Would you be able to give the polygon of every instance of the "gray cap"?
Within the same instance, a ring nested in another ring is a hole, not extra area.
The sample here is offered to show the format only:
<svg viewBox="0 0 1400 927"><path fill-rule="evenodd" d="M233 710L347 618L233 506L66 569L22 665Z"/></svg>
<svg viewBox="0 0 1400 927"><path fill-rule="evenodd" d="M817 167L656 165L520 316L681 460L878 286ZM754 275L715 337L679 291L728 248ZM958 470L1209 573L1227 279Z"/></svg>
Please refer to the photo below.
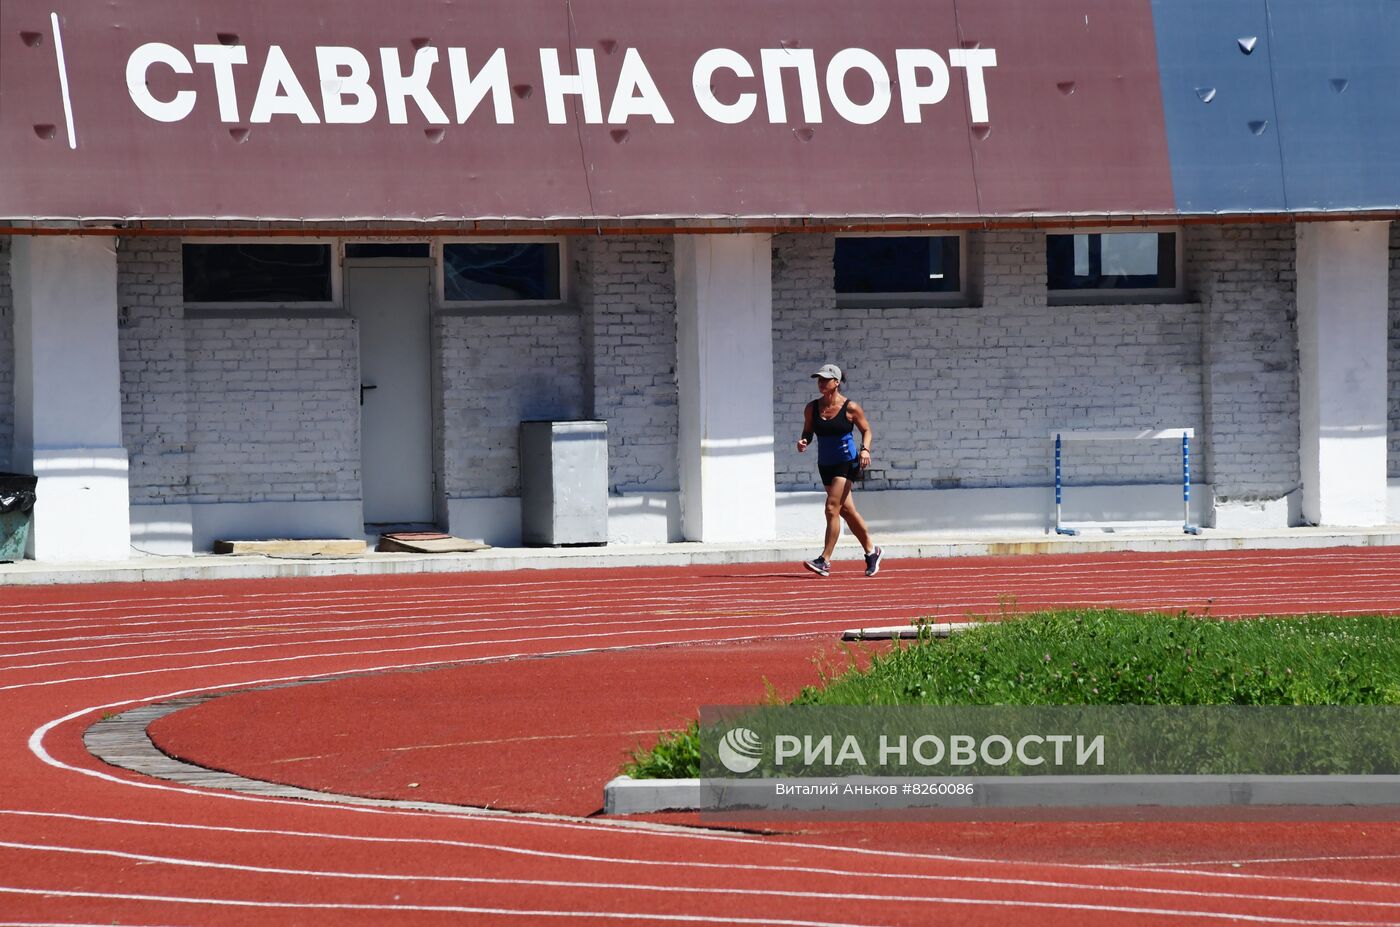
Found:
<svg viewBox="0 0 1400 927"><path fill-rule="evenodd" d="M840 367L831 363L827 363L810 376L824 378L833 379L839 382L844 378Z"/></svg>

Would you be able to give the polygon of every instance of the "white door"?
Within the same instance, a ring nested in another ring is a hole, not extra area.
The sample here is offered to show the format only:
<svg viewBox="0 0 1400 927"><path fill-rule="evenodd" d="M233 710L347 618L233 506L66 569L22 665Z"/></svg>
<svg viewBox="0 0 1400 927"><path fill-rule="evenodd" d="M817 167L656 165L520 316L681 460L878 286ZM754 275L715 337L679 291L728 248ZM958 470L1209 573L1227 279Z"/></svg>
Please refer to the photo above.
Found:
<svg viewBox="0 0 1400 927"><path fill-rule="evenodd" d="M346 291L352 316L358 321L361 377L361 437L364 519L368 524L425 524L433 522L432 408L430 400L429 266L348 266L346 270Z"/></svg>

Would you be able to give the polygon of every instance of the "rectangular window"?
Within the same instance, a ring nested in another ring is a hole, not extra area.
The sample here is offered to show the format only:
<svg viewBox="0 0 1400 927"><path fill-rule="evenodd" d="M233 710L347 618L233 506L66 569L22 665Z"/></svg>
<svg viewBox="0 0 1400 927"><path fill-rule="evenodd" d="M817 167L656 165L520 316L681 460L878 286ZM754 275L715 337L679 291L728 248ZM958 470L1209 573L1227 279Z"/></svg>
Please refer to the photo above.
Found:
<svg viewBox="0 0 1400 927"><path fill-rule="evenodd" d="M921 235L899 236L872 235L836 238L834 259L835 288L839 303L898 303L904 305L935 305L958 301L963 292L961 258L961 238L956 235Z"/></svg>
<svg viewBox="0 0 1400 927"><path fill-rule="evenodd" d="M1147 301L1155 298L1168 301L1180 298L1178 233L1173 232L1107 232L1099 233L1048 234L1046 238L1047 286L1055 302L1094 301Z"/></svg>
<svg viewBox="0 0 1400 927"><path fill-rule="evenodd" d="M445 303L479 305L560 302L564 297L562 282L562 246L558 241L510 242L450 242L442 245L443 261L442 299Z"/></svg>
<svg viewBox="0 0 1400 927"><path fill-rule="evenodd" d="M426 259L430 257L430 245L425 242L366 242L362 243L346 243L344 256L348 259L378 259L383 258L406 259Z"/></svg>
<svg viewBox="0 0 1400 927"><path fill-rule="evenodd" d="M183 277L185 302L192 304L257 305L313 304L332 305L335 299L332 247L329 243L185 243L183 247Z"/></svg>

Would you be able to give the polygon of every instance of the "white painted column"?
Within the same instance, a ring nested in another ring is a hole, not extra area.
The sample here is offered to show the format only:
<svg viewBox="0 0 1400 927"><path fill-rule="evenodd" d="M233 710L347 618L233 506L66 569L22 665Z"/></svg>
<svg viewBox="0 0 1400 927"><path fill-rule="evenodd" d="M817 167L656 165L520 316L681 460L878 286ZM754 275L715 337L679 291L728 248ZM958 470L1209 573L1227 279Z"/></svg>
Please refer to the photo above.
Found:
<svg viewBox="0 0 1400 927"><path fill-rule="evenodd" d="M1388 328L1389 222L1318 222L1297 224L1297 283L1300 372L1300 455L1303 490L1302 509L1304 520L1317 525L1363 526L1384 524L1386 517L1388 404Z"/></svg>
<svg viewBox="0 0 1400 927"><path fill-rule="evenodd" d="M17 236L12 239L12 280L14 301L15 401L14 470L33 473L39 478L29 554L41 561L107 560L128 558L130 551L128 457L122 442L115 240L108 237Z"/></svg>
<svg viewBox="0 0 1400 927"><path fill-rule="evenodd" d="M707 542L769 540L776 535L772 350L771 237L751 234L717 235L694 234L676 237L677 331L677 372L679 391L679 460L683 536L689 540Z"/></svg>

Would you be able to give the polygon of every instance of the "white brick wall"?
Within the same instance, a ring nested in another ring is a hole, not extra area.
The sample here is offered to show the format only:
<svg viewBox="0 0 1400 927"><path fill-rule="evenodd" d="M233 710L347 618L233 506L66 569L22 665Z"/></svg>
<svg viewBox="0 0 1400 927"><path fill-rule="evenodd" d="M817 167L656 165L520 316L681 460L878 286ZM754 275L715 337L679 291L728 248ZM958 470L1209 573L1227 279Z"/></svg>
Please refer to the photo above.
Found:
<svg viewBox="0 0 1400 927"><path fill-rule="evenodd" d="M678 490L678 390L676 378L676 340L673 245L670 238L599 237L576 242L579 299L585 324L584 341L593 362L584 379L592 404L583 414L609 421L610 490L614 493Z"/></svg>
<svg viewBox="0 0 1400 927"><path fill-rule="evenodd" d="M1161 424L1201 428L1200 305L1049 307L1045 294L1043 234L1011 231L970 236L972 251L983 259L968 277L982 289L982 306L961 308L837 308L833 286L833 235L787 235L774 238L774 318L775 412L778 434L777 480L780 489L810 488L816 480L815 462L791 449L801 429L803 406L816 393L809 373L826 359L841 364L849 379L847 394L862 402L877 434L870 488L914 489L1040 485L1053 482L1052 428L1122 428ZM1165 443L1075 445L1067 470L1069 482L1173 481L1180 478L1179 450Z"/></svg>
<svg viewBox="0 0 1400 927"><path fill-rule="evenodd" d="M346 318L296 318L292 309L286 318L223 318L191 310L187 319L182 296L181 240L175 236L122 239L118 254L119 333L123 384L123 431L130 459L131 497L134 504L348 500L360 498L357 394L358 351L353 322Z"/></svg>
<svg viewBox="0 0 1400 927"><path fill-rule="evenodd" d="M1300 478L1294 231L1292 226L1249 225L1245 226L1192 226L1187 234L1185 259L1189 285L1198 292L1205 307L1205 421L1212 437L1207 446L1207 471L1220 501L1245 501L1280 498L1297 488Z"/></svg>
<svg viewBox="0 0 1400 927"><path fill-rule="evenodd" d="M188 501L195 503L232 502L355 500L361 495L358 396L358 341L353 320L346 318L200 318L194 309L185 322L189 390L190 486Z"/></svg>
<svg viewBox="0 0 1400 927"><path fill-rule="evenodd" d="M969 281L981 303L973 309L836 308L832 282L832 235L783 235L774 237L774 351L779 488L812 488L814 461L789 450L814 387L807 373L829 358L843 364L851 377L849 392L866 404L878 431L873 489L1044 485L1052 479L1048 432L1054 427L1124 427L1155 423L1197 427L1196 476L1229 500L1276 498L1295 488L1299 480L1293 229L1289 226L1192 227L1185 234L1187 289L1200 302L1168 306L1051 307L1045 302L1043 234L1009 230L968 235ZM359 495L357 337L350 319L183 317L178 237L123 239L118 257L124 434L131 457L132 500L139 503L356 499ZM517 424L521 419L592 417L609 419L612 491L673 491L677 488L674 278L671 239L611 237L571 241L579 315L438 316L434 323L436 373L440 387L438 461L449 498L517 495ZM1175 480L1179 463L1172 447L1076 446L1070 480ZM13 318L7 239L0 237L0 466L8 466L13 429ZM1400 228L1392 229L1391 420L1400 424ZM1392 425L1390 476L1400 478L1400 428Z"/></svg>
<svg viewBox="0 0 1400 927"><path fill-rule="evenodd" d="M180 241L178 237L121 238L117 254L120 359L123 395L122 404L124 442L129 456L130 498L134 504L185 502L189 491L191 450L188 415L188 384Z"/></svg>
<svg viewBox="0 0 1400 927"><path fill-rule="evenodd" d="M576 419L584 416L582 322L579 314L524 314L481 316L438 316L435 321L441 391L439 417L442 481L449 499L519 495L518 422L535 419Z"/></svg>
<svg viewBox="0 0 1400 927"><path fill-rule="evenodd" d="M12 292L10 281L10 238L0 235L0 470L7 470L11 465L14 419L13 372L14 368L13 323L14 318Z"/></svg>

